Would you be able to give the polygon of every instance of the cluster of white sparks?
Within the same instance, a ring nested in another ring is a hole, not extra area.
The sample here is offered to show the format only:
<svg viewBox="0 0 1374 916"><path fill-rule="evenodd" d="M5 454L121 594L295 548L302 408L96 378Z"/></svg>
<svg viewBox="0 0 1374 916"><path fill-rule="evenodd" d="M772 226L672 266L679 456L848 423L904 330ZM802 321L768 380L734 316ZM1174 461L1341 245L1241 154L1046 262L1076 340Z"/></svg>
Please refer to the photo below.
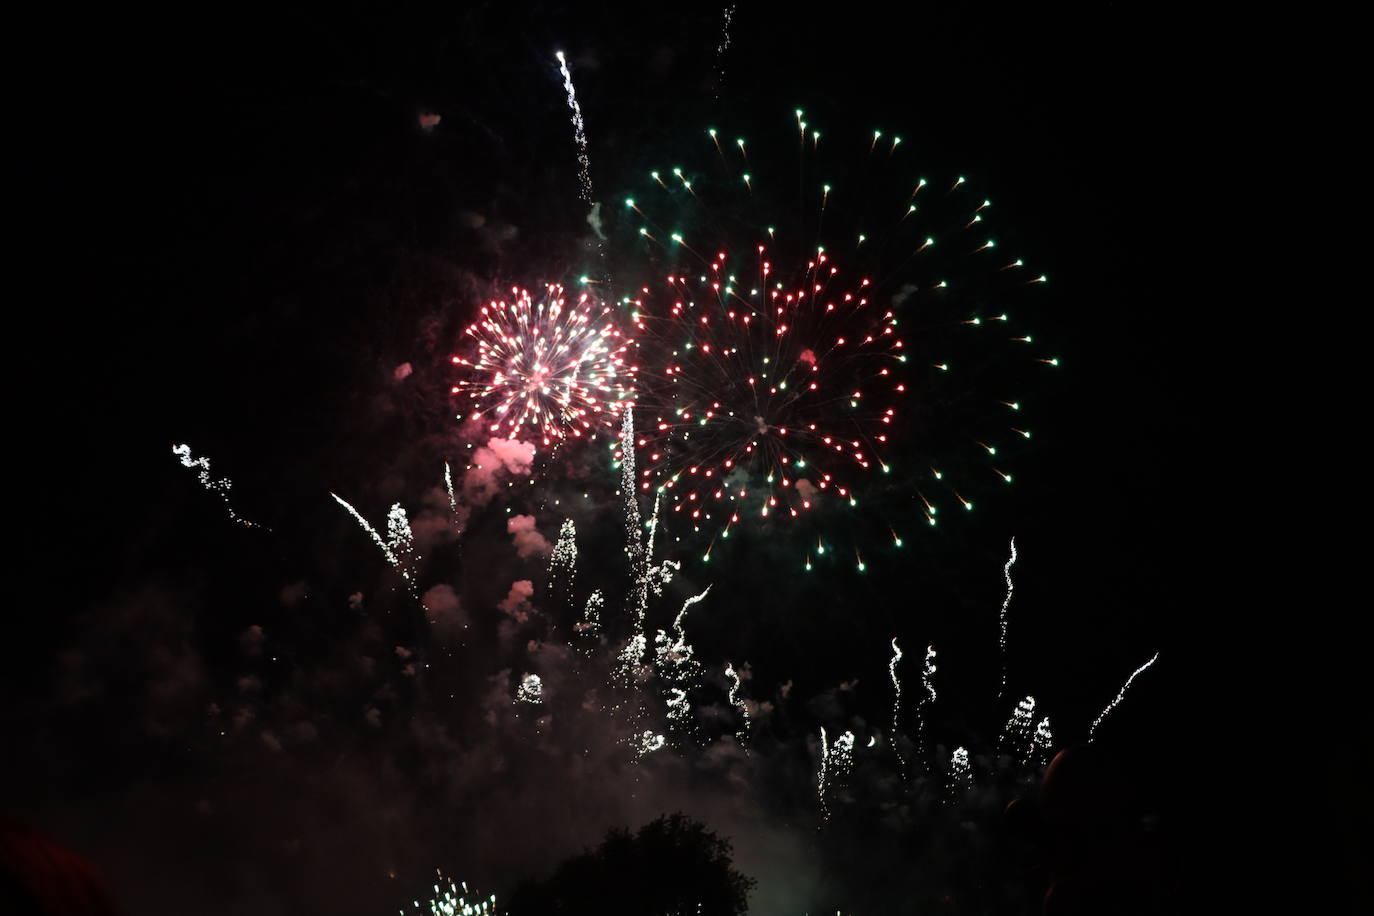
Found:
<svg viewBox="0 0 1374 916"><path fill-rule="evenodd" d="M1151 658L1133 672L1127 679L1118 693L1092 724L1089 731L1089 744L1093 740L1096 729L1114 708L1121 702L1134 679L1157 661L1160 652L1156 652Z"/></svg>
<svg viewBox="0 0 1374 916"><path fill-rule="evenodd" d="M829 787L832 780L845 778L852 766L855 737L852 731L847 731L835 739L833 743L828 740L826 729L822 726L820 730L821 758L818 781L818 789L822 818L827 821L831 815L828 802Z"/></svg>
<svg viewBox="0 0 1374 916"><path fill-rule="evenodd" d="M433 887L433 897L423 905L420 901L413 901L413 909L409 914L428 914L428 916L497 916L497 899L495 893L485 898L467 899L470 892L465 882L455 882L451 879L445 881L442 871L438 871L439 881ZM407 910L399 910L400 916L408 916Z"/></svg>
<svg viewBox="0 0 1374 916"><path fill-rule="evenodd" d="M577 100L571 74L564 53L560 51L555 55L560 67L574 131L574 137L578 152L580 192L583 200L590 203L593 198L593 189L590 173L590 163L585 128L585 124L580 106Z"/></svg>
<svg viewBox="0 0 1374 916"><path fill-rule="evenodd" d="M198 458L193 457L188 443L172 446L172 453L178 457L183 467L196 470L199 481L204 488L215 493L220 497L231 520L240 525L251 528L265 528L237 514L233 507L229 498L229 493L232 488L232 481L227 478L216 479L211 476L209 459L204 457Z"/></svg>
<svg viewBox="0 0 1374 916"><path fill-rule="evenodd" d="M1002 750L1016 753L1023 762L1027 762L1033 754L1032 731L1036 702L1033 696L1027 696L1018 703L1004 729L1001 738Z"/></svg>
<svg viewBox="0 0 1374 916"><path fill-rule="evenodd" d="M969 761L969 753L967 748L961 746L956 748L952 753L947 788L951 800L955 798L972 784L972 774Z"/></svg>
<svg viewBox="0 0 1374 916"><path fill-rule="evenodd" d="M350 513L381 550L388 563L397 570L413 592L415 581L415 556L413 535L405 509L400 503L395 503L388 512L387 527L387 537L383 538L373 526L348 502L331 492L331 496Z"/></svg>
<svg viewBox="0 0 1374 916"><path fill-rule="evenodd" d="M897 669L899 663L903 655L895 637L891 641L893 655L889 664L889 671L894 689L891 741L892 747L898 758L900 768L904 774L906 762L901 753L897 740L899 725L901 697L901 684Z"/></svg>
<svg viewBox="0 0 1374 916"><path fill-rule="evenodd" d="M934 702L937 697L934 681L934 677L937 667L935 663L936 657L936 652L933 645L929 645L925 656L922 679L922 686L923 694L917 705L917 734L919 759L925 760L925 729L924 708L930 703Z"/></svg>
<svg viewBox="0 0 1374 916"><path fill-rule="evenodd" d="M520 703L533 704L539 704L543 702L543 685L540 676L536 674L524 674L517 690L515 701Z"/></svg>

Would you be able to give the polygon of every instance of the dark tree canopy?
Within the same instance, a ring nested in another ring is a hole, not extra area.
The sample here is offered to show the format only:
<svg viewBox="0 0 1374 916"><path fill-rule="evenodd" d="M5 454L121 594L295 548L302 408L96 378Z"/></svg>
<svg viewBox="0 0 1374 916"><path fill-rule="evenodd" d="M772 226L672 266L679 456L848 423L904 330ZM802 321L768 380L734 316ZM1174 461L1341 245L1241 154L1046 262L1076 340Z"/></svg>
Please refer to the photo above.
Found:
<svg viewBox="0 0 1374 916"><path fill-rule="evenodd" d="M512 896L508 909L509 916L543 916L562 913L592 913L625 916L732 916L746 913L748 894L755 882L732 867L729 842L680 813L657 818L634 834L612 829L600 846L564 862L547 881L520 886Z"/></svg>

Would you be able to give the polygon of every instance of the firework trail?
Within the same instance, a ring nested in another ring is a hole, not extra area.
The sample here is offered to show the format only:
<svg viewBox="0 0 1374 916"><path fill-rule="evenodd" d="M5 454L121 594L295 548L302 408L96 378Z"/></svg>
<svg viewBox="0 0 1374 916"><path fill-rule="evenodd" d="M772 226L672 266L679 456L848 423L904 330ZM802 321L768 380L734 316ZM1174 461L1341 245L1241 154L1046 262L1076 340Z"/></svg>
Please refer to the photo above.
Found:
<svg viewBox="0 0 1374 916"><path fill-rule="evenodd" d="M350 513L381 550L389 565L396 569L413 592L415 587L413 537L404 508L399 503L393 504L388 514L388 536L384 539L371 524L348 502L331 492L331 496Z"/></svg>
<svg viewBox="0 0 1374 916"><path fill-rule="evenodd" d="M453 485L451 467L447 460L444 465L445 469L444 479L449 503L451 520L456 526L458 519L458 507Z"/></svg>
<svg viewBox="0 0 1374 916"><path fill-rule="evenodd" d="M891 641L893 655L889 664L889 672L894 688L893 713L892 719L891 738L892 747L898 758L900 770L905 774L906 760L902 757L898 742L899 721L901 698L901 685L897 670L898 665L903 655L895 637Z"/></svg>
<svg viewBox="0 0 1374 916"><path fill-rule="evenodd" d="M571 600L576 581L577 567L576 527L572 519L565 519L560 528L559 536L552 551L548 567L548 588L560 603L566 603Z"/></svg>
<svg viewBox="0 0 1374 916"><path fill-rule="evenodd" d="M217 494L222 501L231 520L244 527L271 530L265 527L240 516L235 511L229 499L229 493L232 488L232 482L227 478L213 479L210 473L210 463L208 458L193 458L188 444L181 444L172 446L172 453L178 457L183 467L196 470L199 482L206 489Z"/></svg>
<svg viewBox="0 0 1374 916"><path fill-rule="evenodd" d="M660 679L668 688L668 719L679 732L689 724L691 708L687 698L687 689L701 669L700 663L695 660L693 647L687 642L684 625L685 616L689 608L705 599L712 588L708 585L703 592L686 600L674 620L672 637L660 629L655 641L657 661L656 670Z"/></svg>
<svg viewBox="0 0 1374 916"><path fill-rule="evenodd" d="M1134 671L1127 679L1118 693L1092 724L1090 728L1088 740L1090 744L1094 737L1095 730L1108 715L1122 700L1135 678L1156 662L1159 656L1158 650L1150 659Z"/></svg>
<svg viewBox="0 0 1374 916"><path fill-rule="evenodd" d="M494 894L485 899L466 900L467 896L470 892L465 881L461 883L461 892L459 884L450 879L444 885L445 880L441 870L436 870L440 881L433 886L433 896L424 906L418 901L413 902L413 909L409 915L405 909L399 910L400 916L412 916L426 913L430 916L497 916L497 898Z"/></svg>
<svg viewBox="0 0 1374 916"><path fill-rule="evenodd" d="M999 615L1000 629L999 643L1001 658L1001 680L997 697L999 703L1005 692L1007 677L1007 639L1008 619L1007 614L1013 591L1013 584L1011 576L1011 567L1018 560L1014 536L1010 543L1010 556L1004 567L1004 575L1007 587L1006 595Z"/></svg>
<svg viewBox="0 0 1374 916"><path fill-rule="evenodd" d="M731 42L731 36L730 31L736 4L733 3L724 8L721 39L716 51L717 65L717 74L715 96L718 100L724 84L725 74L725 55Z"/></svg>
<svg viewBox="0 0 1374 916"><path fill-rule="evenodd" d="M560 51L555 53L563 78L574 131L574 136L578 151L580 195L585 202L591 203L594 194L590 173L590 163L585 128L585 124L580 106L576 98L572 77L564 53Z"/></svg>
<svg viewBox="0 0 1374 916"><path fill-rule="evenodd" d="M942 503L972 510L969 488L1011 483L1001 465L1015 443L1031 434L1008 416L1022 407L1009 393L1030 367L1059 361L1030 358L1031 336L1014 330L1007 312L991 312L1045 278L1025 279L1020 258L1008 261L985 231L989 201L972 197L962 177L942 192L892 159L900 137L876 163L872 154L857 166L837 169L847 184L801 185L801 213L781 228L767 222L797 208L773 203L797 192L752 169L743 138L731 150L708 129L715 167L654 171L645 198L627 198L621 228L638 233L639 259L620 272L630 293L620 300L635 328L638 355L636 405L642 419L634 446L641 452L637 488L657 491L694 531L710 533L712 548L748 516L765 524L810 516L878 524L896 549L904 546L899 527L912 515L934 525ZM856 512L861 489L885 491L884 507L898 505L887 493L899 485L917 513ZM819 136L798 114L804 172L818 149ZM821 555L844 556L819 537L797 564L808 570ZM895 441L914 443L901 454L924 456L893 477ZM858 572L867 568L861 551L852 552ZM1028 358L1003 361L1002 349Z"/></svg>
<svg viewBox="0 0 1374 916"><path fill-rule="evenodd" d="M728 700L731 706L737 710L741 718L741 727L736 733L737 742L747 750L746 741L752 724L746 705L738 695L742 685L741 678L731 663L726 662L725 675L731 679L731 686L729 691Z"/></svg>
<svg viewBox="0 0 1374 916"><path fill-rule="evenodd" d="M629 345L613 321L612 311L585 292L570 306L561 287L550 283L538 303L526 289L512 288L513 301L493 300L479 310L481 317L463 332L476 343L475 356L453 355L452 362L468 374L451 388L452 395L465 397L471 402L470 419L488 417L489 431L515 440L528 427L537 431L546 447L569 436L579 438L612 423L625 404L631 370L624 367L624 355Z"/></svg>
<svg viewBox="0 0 1374 916"><path fill-rule="evenodd" d="M917 719L917 736L918 754L921 761L926 761L926 742L925 738L926 726L924 714L925 707L936 700L937 696L934 684L934 675L937 669L935 662L936 652L932 645L928 647L924 662L922 678L922 698L918 702L916 711Z"/></svg>

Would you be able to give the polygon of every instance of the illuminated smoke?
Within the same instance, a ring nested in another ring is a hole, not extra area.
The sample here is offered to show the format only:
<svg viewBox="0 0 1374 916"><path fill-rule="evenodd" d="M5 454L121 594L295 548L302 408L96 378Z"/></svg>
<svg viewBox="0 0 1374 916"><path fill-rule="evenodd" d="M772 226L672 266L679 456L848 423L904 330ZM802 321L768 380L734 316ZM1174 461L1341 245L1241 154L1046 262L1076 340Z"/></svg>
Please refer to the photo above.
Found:
<svg viewBox="0 0 1374 916"><path fill-rule="evenodd" d="M583 115L576 97L571 74L564 54L560 51L555 55L559 63L571 116L578 153L580 194L583 200L590 203L593 197L593 189L590 173L590 163Z"/></svg>
<svg viewBox="0 0 1374 916"><path fill-rule="evenodd" d="M1038 723L1032 741L1032 759L1039 766L1047 765L1053 746L1053 737L1050 726L1050 721L1047 716Z"/></svg>
<svg viewBox="0 0 1374 916"><path fill-rule="evenodd" d="M1154 663L1159 657L1158 651L1151 658L1132 673L1125 682L1119 692L1092 724L1089 733L1089 743L1091 743L1094 737L1095 730L1114 708L1121 702L1134 679Z"/></svg>
<svg viewBox="0 0 1374 916"><path fill-rule="evenodd" d="M196 469L199 483L206 489L217 494L222 501L231 520L245 527L269 529L238 515L230 502L229 493L232 488L232 482L227 478L213 479L210 473L210 463L208 458L193 458L188 444L172 446L172 451L179 459L183 467Z"/></svg>

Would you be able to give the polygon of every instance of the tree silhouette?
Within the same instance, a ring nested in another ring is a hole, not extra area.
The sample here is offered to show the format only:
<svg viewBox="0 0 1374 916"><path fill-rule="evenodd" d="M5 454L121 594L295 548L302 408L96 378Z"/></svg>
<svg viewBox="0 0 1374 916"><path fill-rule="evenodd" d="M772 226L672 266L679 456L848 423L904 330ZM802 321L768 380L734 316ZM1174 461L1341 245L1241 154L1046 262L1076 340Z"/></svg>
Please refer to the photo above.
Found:
<svg viewBox="0 0 1374 916"><path fill-rule="evenodd" d="M613 828L599 847L563 862L548 880L519 886L509 901L508 916L547 916L551 914L594 913L609 916L738 916L747 912L747 896L755 881L732 868L730 843L700 824L679 813L660 817L633 834Z"/></svg>

